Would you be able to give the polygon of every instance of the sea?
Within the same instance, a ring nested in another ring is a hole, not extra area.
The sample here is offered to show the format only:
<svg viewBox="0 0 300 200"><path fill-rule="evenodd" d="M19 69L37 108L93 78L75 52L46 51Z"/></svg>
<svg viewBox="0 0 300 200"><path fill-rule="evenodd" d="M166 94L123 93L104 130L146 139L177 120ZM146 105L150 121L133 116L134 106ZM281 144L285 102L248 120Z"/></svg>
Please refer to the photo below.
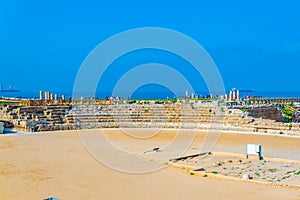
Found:
<svg viewBox="0 0 300 200"><path fill-rule="evenodd" d="M177 96L173 93L170 91L138 91L133 93L130 97L120 95L119 97L123 98L140 99L164 99L185 97L185 91L180 93L181 95L182 96ZM256 91L254 92L241 92L240 97L242 98L246 96L256 97L269 98L300 98L300 91ZM0 92L0 97L14 98L27 99L39 99L39 91L21 91L19 92ZM72 98L72 92L70 91L51 91L51 93L56 94L60 97L65 94L65 98L68 99ZM95 98L104 99L108 98L112 96L110 92L97 92L95 97L92 98ZM209 92L205 91L198 91L200 92L195 92L195 96L200 98L205 97L210 97ZM229 91L226 93L229 94Z"/></svg>

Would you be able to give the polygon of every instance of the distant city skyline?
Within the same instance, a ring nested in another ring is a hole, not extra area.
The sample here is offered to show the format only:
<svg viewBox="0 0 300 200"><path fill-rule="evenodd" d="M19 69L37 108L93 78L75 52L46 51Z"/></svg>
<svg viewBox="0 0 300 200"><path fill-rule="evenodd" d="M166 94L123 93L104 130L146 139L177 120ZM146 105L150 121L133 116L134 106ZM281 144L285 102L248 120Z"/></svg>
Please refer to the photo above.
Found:
<svg viewBox="0 0 300 200"><path fill-rule="evenodd" d="M77 1L16 1L0 2L0 49L1 73L0 86L8 88L10 84L23 91L37 92L37 97L39 89L50 91L72 91L74 81L78 69L85 58L95 46L112 35L129 29L141 27L163 27L179 31L193 38L205 48L216 64L222 76L227 91L233 88L246 89L254 89L258 91L300 91L299 85L300 63L300 14L298 10L300 6L300 2L294 1L254 1L250 2L228 1L196 2L198 1L168 3L159 1L144 2L95 2L85 3ZM194 72L184 60L167 52L151 50L133 52L123 56L113 63L99 83L99 91L110 91L123 73L140 64L152 62L162 63L173 67L189 78L194 85L199 85L195 89L199 91L206 91L206 87L201 77ZM151 87L145 87L147 91L151 91Z"/></svg>

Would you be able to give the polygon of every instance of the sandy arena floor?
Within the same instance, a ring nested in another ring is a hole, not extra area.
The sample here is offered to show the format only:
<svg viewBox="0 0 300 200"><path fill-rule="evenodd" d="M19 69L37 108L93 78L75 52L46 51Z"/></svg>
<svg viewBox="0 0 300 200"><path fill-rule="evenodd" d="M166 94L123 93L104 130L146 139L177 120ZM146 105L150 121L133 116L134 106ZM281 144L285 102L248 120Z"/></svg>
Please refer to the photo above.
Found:
<svg viewBox="0 0 300 200"><path fill-rule="evenodd" d="M104 131L94 130L85 131L80 134L81 140L76 131L43 133L31 135L0 135L0 199L41 199L49 197L56 197L60 199L142 199L225 199L300 199L300 190L292 188L277 187L272 185L222 179L207 178L199 176L190 176L186 170L182 170L168 166L166 161L176 155L181 148L189 144L189 149L183 155L199 152L201 145L206 136L204 131L199 131L191 141L190 130L180 132L178 137L176 130L170 130L158 131L155 136L151 130L138 129L128 135L118 130L109 129ZM246 143L263 144L263 157L300 160L300 138L246 134L238 134L222 133L213 151L244 154ZM269 175L281 172L281 168L289 163L280 163L275 166L267 161L264 166L261 161L238 165L240 168L254 169L262 168L261 178L269 176L270 180L274 178ZM147 173L133 174L116 171L102 164L95 155L103 156L104 164L110 164L116 168L134 170L144 169L149 171L164 166L162 169ZM99 141L104 135L117 147L135 155L133 156L125 156L111 148L108 142ZM163 150L156 154L151 154L154 158L143 156L143 152L150 150L159 146ZM234 167L232 163L226 163L217 167L220 173L224 174L226 169ZM289 171L282 171L282 175L294 170L297 170L288 174L297 174L298 165L294 164ZM299 179L295 179L292 184L299 184ZM170 145L171 141L176 142L175 147ZM83 146L82 142L89 146L88 150ZM273 172L268 170L274 168L278 169ZM217 161L226 159L216 158ZM216 171L212 167L209 171ZM281 177L280 173L275 179ZM234 160L236 158L225 158Z"/></svg>

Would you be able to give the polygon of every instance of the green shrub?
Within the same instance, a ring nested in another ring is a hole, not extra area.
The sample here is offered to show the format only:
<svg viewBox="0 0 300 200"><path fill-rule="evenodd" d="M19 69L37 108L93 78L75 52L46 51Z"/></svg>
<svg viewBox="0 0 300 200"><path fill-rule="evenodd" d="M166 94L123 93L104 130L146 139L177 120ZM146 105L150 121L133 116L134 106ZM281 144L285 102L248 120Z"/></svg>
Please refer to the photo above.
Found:
<svg viewBox="0 0 300 200"><path fill-rule="evenodd" d="M297 170L292 170L294 171L289 171L285 173L287 175L291 173L293 173Z"/></svg>
<svg viewBox="0 0 300 200"><path fill-rule="evenodd" d="M277 171L277 169L275 168L271 168L269 169L268 170L268 171L273 173Z"/></svg>
<svg viewBox="0 0 300 200"><path fill-rule="evenodd" d="M282 110L283 113L290 116L294 114L293 113L292 111L287 109L288 108L283 107Z"/></svg>
<svg viewBox="0 0 300 200"><path fill-rule="evenodd" d="M293 102L292 102L288 104L288 106L293 107L295 106Z"/></svg>

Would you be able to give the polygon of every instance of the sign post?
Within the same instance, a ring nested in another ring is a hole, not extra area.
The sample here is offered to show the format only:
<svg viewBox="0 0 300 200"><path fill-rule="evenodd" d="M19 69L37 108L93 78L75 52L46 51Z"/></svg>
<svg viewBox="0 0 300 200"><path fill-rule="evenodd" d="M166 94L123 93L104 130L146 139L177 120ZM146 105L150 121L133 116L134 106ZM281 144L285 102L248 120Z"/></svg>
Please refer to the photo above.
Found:
<svg viewBox="0 0 300 200"><path fill-rule="evenodd" d="M246 157L248 160L248 156L251 155L258 155L259 160L263 160L262 153L262 146L259 144L246 144Z"/></svg>

